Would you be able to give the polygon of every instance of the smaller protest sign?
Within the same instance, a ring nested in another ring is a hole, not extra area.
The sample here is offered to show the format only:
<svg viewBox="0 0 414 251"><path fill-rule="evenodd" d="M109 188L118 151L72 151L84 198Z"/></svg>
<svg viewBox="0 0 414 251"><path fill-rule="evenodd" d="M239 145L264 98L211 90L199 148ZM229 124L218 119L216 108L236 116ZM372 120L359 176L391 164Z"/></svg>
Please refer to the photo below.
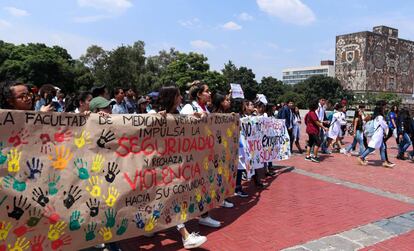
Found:
<svg viewBox="0 0 414 251"><path fill-rule="evenodd" d="M244 98L244 93L242 89L240 84L231 83L230 85L231 85L232 98Z"/></svg>

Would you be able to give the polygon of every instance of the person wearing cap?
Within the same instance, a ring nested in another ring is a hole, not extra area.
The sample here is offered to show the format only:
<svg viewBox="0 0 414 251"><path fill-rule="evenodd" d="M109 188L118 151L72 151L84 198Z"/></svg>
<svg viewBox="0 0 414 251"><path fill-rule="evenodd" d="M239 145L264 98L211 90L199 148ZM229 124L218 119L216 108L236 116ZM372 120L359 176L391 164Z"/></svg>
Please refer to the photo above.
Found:
<svg viewBox="0 0 414 251"><path fill-rule="evenodd" d="M145 97L141 97L138 101L138 114L143 114L147 113L147 107L149 103L149 102Z"/></svg>
<svg viewBox="0 0 414 251"><path fill-rule="evenodd" d="M92 113L98 113L103 112L107 114L111 114L112 112L111 106L112 102L103 97L99 96L92 99L89 104L89 108Z"/></svg>

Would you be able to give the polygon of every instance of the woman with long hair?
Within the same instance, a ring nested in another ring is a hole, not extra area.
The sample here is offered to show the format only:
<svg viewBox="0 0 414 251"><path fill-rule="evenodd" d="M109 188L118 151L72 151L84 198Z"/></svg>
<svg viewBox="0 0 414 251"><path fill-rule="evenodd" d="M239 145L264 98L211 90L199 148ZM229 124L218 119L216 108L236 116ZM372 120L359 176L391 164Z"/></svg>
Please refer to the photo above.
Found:
<svg viewBox="0 0 414 251"><path fill-rule="evenodd" d="M179 88L174 86L167 86L161 88L159 92L158 103L158 113L163 115L172 114L179 114L178 109L182 101L182 97ZM185 249L195 248L200 246L207 241L206 237L194 232L190 234L184 224L178 224L177 229L180 233L182 237L183 244ZM155 108L149 112L150 113L155 113Z"/></svg>
<svg viewBox="0 0 414 251"><path fill-rule="evenodd" d="M385 106L385 102L378 102L374 110L373 119L374 133L368 145L368 147L358 159L358 162L362 165L367 165L366 157L372 152L376 149L379 149L380 151L381 160L383 161L383 166L387 168L391 168L395 165L387 160L386 155L386 150L385 137L389 128L384 118Z"/></svg>
<svg viewBox="0 0 414 251"><path fill-rule="evenodd" d="M293 115L293 129L292 136L293 134L295 144L300 154L304 153L303 152L303 150L301 146L299 141L300 139L300 132L301 118L299 109L296 105L293 109L292 113Z"/></svg>
<svg viewBox="0 0 414 251"><path fill-rule="evenodd" d="M180 114L189 115L193 115L200 118L207 116L210 112L207 107L208 103L211 102L211 93L209 89L208 85L200 81L194 81L191 85L189 92L191 103L187 104L181 109ZM221 226L220 222L210 217L208 213L204 213L199 220L199 224L204 225L211 227L217 228Z"/></svg>
<svg viewBox="0 0 414 251"><path fill-rule="evenodd" d="M80 113L86 115L90 114L90 109L89 104L93 97L91 92L85 91L86 92L81 92L77 95L74 95L68 99L67 103L66 101L65 112L69 112Z"/></svg>
<svg viewBox="0 0 414 251"><path fill-rule="evenodd" d="M344 152L344 154L348 154L352 151L351 150L355 148L358 143L359 143L359 153L360 157L365 150L364 143L363 124L364 123L363 118L363 113L361 109L359 109L355 112L354 116L352 126L353 124L354 137L353 142L346 148L346 152Z"/></svg>

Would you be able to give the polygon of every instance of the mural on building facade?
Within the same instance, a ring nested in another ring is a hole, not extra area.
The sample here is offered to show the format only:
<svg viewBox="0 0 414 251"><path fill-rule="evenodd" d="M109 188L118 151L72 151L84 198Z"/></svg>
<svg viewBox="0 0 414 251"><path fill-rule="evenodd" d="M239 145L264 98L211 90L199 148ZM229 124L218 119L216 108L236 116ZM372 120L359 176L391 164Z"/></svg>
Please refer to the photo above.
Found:
<svg viewBox="0 0 414 251"><path fill-rule="evenodd" d="M336 41L336 75L345 88L358 92L372 91L379 92L391 92L403 94L412 94L414 81L414 42L402 39L398 39L398 30L384 26L374 27L374 32L363 32L337 36Z"/></svg>

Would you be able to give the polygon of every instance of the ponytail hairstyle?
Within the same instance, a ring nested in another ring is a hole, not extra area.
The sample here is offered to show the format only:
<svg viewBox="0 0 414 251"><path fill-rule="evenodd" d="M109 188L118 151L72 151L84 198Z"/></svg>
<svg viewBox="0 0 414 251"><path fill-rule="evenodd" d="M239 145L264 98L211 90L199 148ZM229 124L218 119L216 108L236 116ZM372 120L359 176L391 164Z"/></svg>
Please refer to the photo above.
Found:
<svg viewBox="0 0 414 251"><path fill-rule="evenodd" d="M204 90L207 85L207 84L201 81L197 80L193 82L192 81L189 91L190 99L193 101L197 101L198 97L198 94L201 94Z"/></svg>

